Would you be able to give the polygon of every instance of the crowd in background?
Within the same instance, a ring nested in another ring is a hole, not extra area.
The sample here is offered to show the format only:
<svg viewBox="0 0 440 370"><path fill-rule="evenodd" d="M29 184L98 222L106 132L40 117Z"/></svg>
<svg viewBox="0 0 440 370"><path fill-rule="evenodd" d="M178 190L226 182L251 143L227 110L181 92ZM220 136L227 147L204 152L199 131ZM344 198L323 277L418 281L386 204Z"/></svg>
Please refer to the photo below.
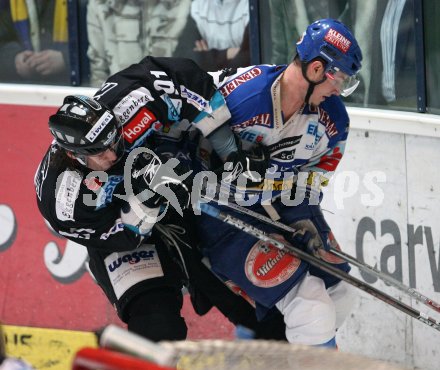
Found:
<svg viewBox="0 0 440 370"><path fill-rule="evenodd" d="M86 40L77 45L77 51L85 56L86 64L80 67L87 71L87 77L80 84L98 87L109 76L148 55L187 57L193 59L206 70L216 70L226 67L237 67L251 64L250 53L249 0L78 0L78 7L83 9L85 16L75 20L69 19L67 0L0 0L0 58L3 67L0 72L0 82L36 83L69 85L71 77L71 63L74 45L69 45L68 20L77 22L78 29L86 29ZM267 28L259 34L266 42L262 49L262 60L253 62L284 64L290 62L294 43L302 36L298 32L314 20L327 17L339 19L351 27L359 41L364 52L364 63L361 73L362 87L349 101L365 106L378 106L391 105L410 108L415 107L416 85L414 11L412 0L373 0L368 2L355 0L270 0L260 2L260 28Z"/></svg>
<svg viewBox="0 0 440 370"><path fill-rule="evenodd" d="M160 57L180 56L192 58L206 69L216 69L249 65L249 7L248 0L144 0L90 0L85 2L79 1L80 6L86 7L86 18L83 22L87 30L88 45L80 45L88 56L89 85L97 87L109 76L149 55ZM0 58L4 67L0 72L0 82L19 82L69 84L70 75L67 1L63 0L0 0Z"/></svg>

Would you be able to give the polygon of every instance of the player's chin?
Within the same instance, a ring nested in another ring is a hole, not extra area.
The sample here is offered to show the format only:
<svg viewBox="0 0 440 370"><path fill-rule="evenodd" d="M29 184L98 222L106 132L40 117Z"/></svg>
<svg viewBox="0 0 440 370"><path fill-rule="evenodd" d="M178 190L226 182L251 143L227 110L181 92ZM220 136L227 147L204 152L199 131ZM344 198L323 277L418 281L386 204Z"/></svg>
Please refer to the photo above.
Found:
<svg viewBox="0 0 440 370"><path fill-rule="evenodd" d="M100 167L99 170L100 171L106 171L110 169L113 165L114 164L111 162L106 163L102 164L98 167Z"/></svg>

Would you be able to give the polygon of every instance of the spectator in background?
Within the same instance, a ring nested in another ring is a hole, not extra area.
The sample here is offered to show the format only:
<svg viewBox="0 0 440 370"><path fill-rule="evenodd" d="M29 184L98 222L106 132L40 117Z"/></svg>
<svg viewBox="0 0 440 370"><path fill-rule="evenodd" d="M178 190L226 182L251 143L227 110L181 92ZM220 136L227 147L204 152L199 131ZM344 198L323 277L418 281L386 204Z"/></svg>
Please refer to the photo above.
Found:
<svg viewBox="0 0 440 370"><path fill-rule="evenodd" d="M200 66L206 70L215 70L227 67L235 67L246 66L250 63L249 40L249 5L248 0L193 0L191 6L191 15L179 41L175 56L191 58L197 62Z"/></svg>
<svg viewBox="0 0 440 370"><path fill-rule="evenodd" d="M167 57L172 56L177 44L180 35L185 25L190 10L190 0L130 0L126 1L118 0L107 1L103 0L89 0L87 12L87 26L89 45L87 54L90 62L90 82L92 86L98 86L103 83L106 78L148 55L159 57Z"/></svg>
<svg viewBox="0 0 440 370"><path fill-rule="evenodd" d="M378 47L374 50L373 46L380 42L373 33L375 29L380 28L381 18L377 16L384 13L386 1L371 0L367 1L351 0L270 0L271 26L271 37L272 45L270 62L274 64L283 64L290 63L293 57L294 45L301 36L300 30L305 29L307 24L317 19L329 17L340 20L352 29L364 53L363 67L360 74L363 84L347 101L364 105L382 103L377 97L381 95L380 88L380 81L375 81L375 77L372 73L372 65L380 65L381 61L377 59ZM396 0L401 2L406 0Z"/></svg>
<svg viewBox="0 0 440 370"><path fill-rule="evenodd" d="M3 0L0 4L0 57L3 69L0 73L0 80L5 81L13 81L55 83L65 83L69 81L68 52L67 5L66 0L44 1L40 0L34 1L19 0L10 2Z"/></svg>
<svg viewBox="0 0 440 370"><path fill-rule="evenodd" d="M381 84L381 93L386 102L403 106L412 105L411 101L415 101L417 93L415 79L416 72L415 57L415 47L414 6L413 2L405 0L393 0L386 3L380 28L380 47L383 66Z"/></svg>
<svg viewBox="0 0 440 370"><path fill-rule="evenodd" d="M271 63L276 64L283 64L290 63L294 56L296 42L298 41L304 29L312 22L325 17L338 18L343 10L344 7L340 0L308 0L307 2L304 0L269 0L271 16L271 30L272 50Z"/></svg>

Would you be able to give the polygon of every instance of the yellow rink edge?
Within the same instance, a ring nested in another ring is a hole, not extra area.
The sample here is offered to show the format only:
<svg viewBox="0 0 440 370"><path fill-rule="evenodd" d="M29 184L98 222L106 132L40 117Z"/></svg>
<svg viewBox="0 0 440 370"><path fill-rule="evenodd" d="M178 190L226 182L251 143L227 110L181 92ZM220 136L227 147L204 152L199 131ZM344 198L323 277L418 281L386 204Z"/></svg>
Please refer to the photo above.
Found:
<svg viewBox="0 0 440 370"><path fill-rule="evenodd" d="M20 358L28 362L38 370L48 369L55 370L67 370L71 369L72 360L79 349L85 347L96 347L98 346L95 334L91 332L67 330L29 327L7 325L3 325L6 343L6 351L8 355Z"/></svg>

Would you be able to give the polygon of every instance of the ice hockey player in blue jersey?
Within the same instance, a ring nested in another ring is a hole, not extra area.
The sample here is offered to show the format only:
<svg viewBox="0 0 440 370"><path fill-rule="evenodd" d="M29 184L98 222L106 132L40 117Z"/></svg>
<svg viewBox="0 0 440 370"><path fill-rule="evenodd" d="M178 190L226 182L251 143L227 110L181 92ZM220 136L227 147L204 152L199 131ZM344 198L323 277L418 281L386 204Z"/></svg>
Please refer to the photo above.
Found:
<svg viewBox="0 0 440 370"><path fill-rule="evenodd" d="M246 150L263 147L270 156L270 167L264 178L248 175L231 182L231 194L241 194L253 210L280 220L298 231L292 235L281 235L278 230L251 217L223 208L228 212L276 236L306 248L317 247L323 258L344 271L349 271L349 265L327 253L329 246L337 247L337 243L320 209L321 187L325 186L342 158L349 129L349 118L341 97L351 94L359 84L357 74L361 68L362 54L358 43L348 28L340 22L332 19L322 19L310 25L296 45L297 54L289 65L258 65L212 73L231 113L230 125ZM263 318L276 308L284 315L288 340L297 344L335 346L335 332L351 309L352 293L346 284L299 259L211 217L201 216L198 221L205 255L209 258L213 271L237 291L244 292L256 307L259 317ZM212 169L222 165L210 152L209 144L205 142L200 145L199 157L204 167ZM241 172L239 168L229 168L231 173Z"/></svg>

